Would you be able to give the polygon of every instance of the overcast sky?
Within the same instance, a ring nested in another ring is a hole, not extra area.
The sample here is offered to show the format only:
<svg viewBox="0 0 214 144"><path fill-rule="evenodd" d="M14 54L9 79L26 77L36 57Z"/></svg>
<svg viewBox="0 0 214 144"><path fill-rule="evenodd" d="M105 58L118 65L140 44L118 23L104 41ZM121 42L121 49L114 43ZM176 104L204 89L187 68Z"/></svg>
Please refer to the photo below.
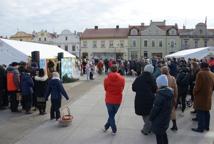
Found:
<svg viewBox="0 0 214 144"><path fill-rule="evenodd" d="M0 0L0 35L11 35L17 32L17 30L32 33L33 30L38 31L43 29L52 32L54 31L58 33L65 29L75 30L80 31L84 31L85 28L91 28L97 25L100 27L115 27L116 25L120 25L120 27L128 27L128 25L134 25L142 23L149 24L150 20L157 21L166 20L166 24L173 24L178 23L180 29L185 24L187 28L194 28L198 22L204 22L207 15L208 28L214 28L214 17L213 13L214 5L214 0L206 0L202 1L196 0Z"/></svg>

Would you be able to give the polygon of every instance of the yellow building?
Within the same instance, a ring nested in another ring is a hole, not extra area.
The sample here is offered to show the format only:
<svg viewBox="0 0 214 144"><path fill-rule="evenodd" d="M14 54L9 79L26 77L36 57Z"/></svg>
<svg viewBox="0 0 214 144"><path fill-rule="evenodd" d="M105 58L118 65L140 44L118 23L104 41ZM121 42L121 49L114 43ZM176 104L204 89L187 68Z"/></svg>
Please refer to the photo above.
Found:
<svg viewBox="0 0 214 144"><path fill-rule="evenodd" d="M25 41L29 41L27 42L32 41L32 37L33 38L32 34L29 34L25 32L20 31L18 32L14 35L13 35L9 38L12 40Z"/></svg>
<svg viewBox="0 0 214 144"><path fill-rule="evenodd" d="M119 26L117 26L114 28L99 28L96 25L94 29L86 29L82 34L80 38L81 42L81 55L82 57L86 57L90 59L93 58L100 58L104 59L106 58L111 59L109 58L118 59L127 59L128 57L128 50L127 52L128 44L128 35L129 29L127 28L119 28Z"/></svg>

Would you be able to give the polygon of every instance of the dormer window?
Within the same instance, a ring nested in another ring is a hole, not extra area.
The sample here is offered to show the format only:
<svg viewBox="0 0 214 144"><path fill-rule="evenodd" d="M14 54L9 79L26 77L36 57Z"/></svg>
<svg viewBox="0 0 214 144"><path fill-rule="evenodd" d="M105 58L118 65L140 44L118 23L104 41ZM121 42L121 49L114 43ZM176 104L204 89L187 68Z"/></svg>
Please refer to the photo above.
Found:
<svg viewBox="0 0 214 144"><path fill-rule="evenodd" d="M131 31L131 35L138 35L138 30L136 29L132 29Z"/></svg>

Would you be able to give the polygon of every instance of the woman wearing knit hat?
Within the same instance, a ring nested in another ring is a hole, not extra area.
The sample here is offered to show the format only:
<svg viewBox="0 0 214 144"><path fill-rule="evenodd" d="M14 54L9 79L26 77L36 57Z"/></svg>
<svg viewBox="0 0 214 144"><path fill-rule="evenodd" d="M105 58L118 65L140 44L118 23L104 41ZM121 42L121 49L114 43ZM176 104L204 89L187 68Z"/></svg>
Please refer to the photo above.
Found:
<svg viewBox="0 0 214 144"><path fill-rule="evenodd" d="M151 109L150 119L152 123L152 130L153 132L156 136L157 144L168 144L168 140L166 132L167 128L168 130L170 119L170 117L172 109L173 93L172 89L168 87L168 81L167 76L162 74L156 80L156 81L158 88L157 94L156 96L152 110Z"/></svg>
<svg viewBox="0 0 214 144"><path fill-rule="evenodd" d="M152 74L154 69L154 67L150 64L149 64L144 67L144 72L138 77L137 77L132 85L132 89L135 93L136 91L135 102L135 113L138 115L142 116L144 122L144 126L142 130L141 131L144 135L148 135L151 131L151 123L149 120L149 115L153 105L154 97L155 97L154 95L156 92L157 87L156 84L155 79Z"/></svg>

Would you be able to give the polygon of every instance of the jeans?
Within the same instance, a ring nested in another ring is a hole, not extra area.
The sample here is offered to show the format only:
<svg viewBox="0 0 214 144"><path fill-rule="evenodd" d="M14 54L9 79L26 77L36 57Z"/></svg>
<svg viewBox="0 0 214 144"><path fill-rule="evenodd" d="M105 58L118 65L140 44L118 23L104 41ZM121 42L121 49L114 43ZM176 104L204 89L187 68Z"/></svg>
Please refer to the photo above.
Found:
<svg viewBox="0 0 214 144"><path fill-rule="evenodd" d="M198 124L198 129L201 130L208 130L209 129L210 121L210 112L208 111L197 110L197 114Z"/></svg>
<svg viewBox="0 0 214 144"><path fill-rule="evenodd" d="M55 99L57 100L51 100L51 105L50 118L53 119L55 118L57 121L60 117L60 114L61 100Z"/></svg>
<svg viewBox="0 0 214 144"><path fill-rule="evenodd" d="M108 112L109 117L105 125L105 129L107 130L110 126L112 130L113 133L114 131L114 134L117 130L117 128L115 122L115 116L120 106L119 104L106 104Z"/></svg>
<svg viewBox="0 0 214 144"><path fill-rule="evenodd" d="M168 144L168 140L166 132L165 133L160 135L156 134L156 138L157 144Z"/></svg>

